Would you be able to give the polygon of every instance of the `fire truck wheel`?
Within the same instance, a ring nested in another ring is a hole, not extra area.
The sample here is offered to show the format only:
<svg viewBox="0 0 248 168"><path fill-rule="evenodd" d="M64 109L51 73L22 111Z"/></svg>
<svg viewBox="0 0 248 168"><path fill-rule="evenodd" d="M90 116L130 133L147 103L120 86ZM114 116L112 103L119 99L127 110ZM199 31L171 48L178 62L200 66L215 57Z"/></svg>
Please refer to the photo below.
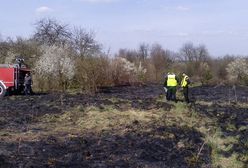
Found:
<svg viewBox="0 0 248 168"><path fill-rule="evenodd" d="M2 84L0 82L0 97L3 97L5 95L6 91L6 90Z"/></svg>

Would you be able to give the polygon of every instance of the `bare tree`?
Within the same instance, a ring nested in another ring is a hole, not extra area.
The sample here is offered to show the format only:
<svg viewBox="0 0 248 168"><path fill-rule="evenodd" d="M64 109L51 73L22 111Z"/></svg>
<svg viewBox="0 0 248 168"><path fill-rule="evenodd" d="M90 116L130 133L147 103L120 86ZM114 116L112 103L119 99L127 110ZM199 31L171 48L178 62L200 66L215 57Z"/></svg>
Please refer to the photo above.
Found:
<svg viewBox="0 0 248 168"><path fill-rule="evenodd" d="M184 61L193 62L206 62L209 58L209 54L207 48L206 49L205 45L200 45L197 47L194 46L193 43L189 42L189 43L184 44L180 51L181 51L181 54Z"/></svg>
<svg viewBox="0 0 248 168"><path fill-rule="evenodd" d="M130 62L134 63L137 62L138 56L139 55L137 51L135 50L121 49L120 48L118 55L117 53L116 57L121 57L126 59Z"/></svg>
<svg viewBox="0 0 248 168"><path fill-rule="evenodd" d="M45 18L40 20L35 23L36 29L34 36L34 39L40 43L41 44L45 44L50 46L53 45L65 45L66 41L71 38L71 32L70 32L67 24L63 24L58 22L57 20L49 18Z"/></svg>
<svg viewBox="0 0 248 168"><path fill-rule="evenodd" d="M186 43L186 45L185 43L181 49L182 60L184 61L191 62L195 60L197 52L196 51L195 46L194 48L193 43Z"/></svg>
<svg viewBox="0 0 248 168"><path fill-rule="evenodd" d="M180 51L182 60L186 65L186 70L189 75L194 75L195 71L196 73L200 69L202 64L206 64L210 58L207 48L203 45L199 45L198 47L194 47L193 43L189 43L191 42L184 44ZM195 75L199 75L200 74L195 74Z"/></svg>
<svg viewBox="0 0 248 168"><path fill-rule="evenodd" d="M140 43L138 55L140 61L143 61L148 58L149 52L149 45L144 43L142 43L141 45Z"/></svg>
<svg viewBox="0 0 248 168"><path fill-rule="evenodd" d="M208 51L205 45L200 45L196 48L196 52L197 52L195 60L201 62L207 62L210 58Z"/></svg>
<svg viewBox="0 0 248 168"><path fill-rule="evenodd" d="M168 50L164 50L161 45L157 44L154 44L151 49L151 55L150 53L151 59L151 60L155 68L155 70L156 80L161 79L161 75L165 72L166 68L168 70L172 62L171 58L170 57L170 52Z"/></svg>
<svg viewBox="0 0 248 168"><path fill-rule="evenodd" d="M97 43L95 39L95 34L91 31L92 32L88 32L84 29L79 27L80 28L74 28L73 36L72 41L74 47L78 54L82 57L91 56L95 55L95 54L100 52L101 48L100 44Z"/></svg>

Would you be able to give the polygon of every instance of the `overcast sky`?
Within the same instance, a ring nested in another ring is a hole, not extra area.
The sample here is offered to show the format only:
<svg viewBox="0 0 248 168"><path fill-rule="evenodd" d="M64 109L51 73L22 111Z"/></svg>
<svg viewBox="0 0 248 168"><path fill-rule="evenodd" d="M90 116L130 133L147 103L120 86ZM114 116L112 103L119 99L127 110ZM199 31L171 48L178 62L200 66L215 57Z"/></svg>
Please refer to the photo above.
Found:
<svg viewBox="0 0 248 168"><path fill-rule="evenodd" d="M158 43L167 49L178 51L185 42L192 42L196 45L201 44L205 44L212 56L221 56L225 54L248 55L248 21L246 20L248 15L248 0L0 0L0 34L4 37L10 36L13 37L18 36L29 37L34 31L34 23L41 18L48 17L54 18L64 23L68 23L72 26L79 26L88 30L93 30L96 35L96 40L103 44L105 51L109 48L112 52L116 52L120 48L125 48L134 49L144 42L149 44Z"/></svg>

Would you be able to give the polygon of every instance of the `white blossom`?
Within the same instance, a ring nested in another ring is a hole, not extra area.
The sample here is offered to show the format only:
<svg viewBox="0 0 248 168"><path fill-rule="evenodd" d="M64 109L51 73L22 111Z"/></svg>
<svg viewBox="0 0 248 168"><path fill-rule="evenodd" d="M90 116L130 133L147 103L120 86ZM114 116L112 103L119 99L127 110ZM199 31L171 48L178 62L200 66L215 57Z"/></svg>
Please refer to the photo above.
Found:
<svg viewBox="0 0 248 168"><path fill-rule="evenodd" d="M71 80L75 73L75 63L73 59L69 56L69 50L67 47L49 46L42 46L43 54L38 61L35 68L36 72L40 74L41 75L49 75L55 78L62 74L63 75L67 78Z"/></svg>
<svg viewBox="0 0 248 168"><path fill-rule="evenodd" d="M140 61L138 65L127 60L126 58L118 57L113 61L112 66L114 66L113 71L114 76L118 78L122 81L136 82L141 80L143 79L145 74L147 71L142 65L142 64Z"/></svg>
<svg viewBox="0 0 248 168"><path fill-rule="evenodd" d="M240 78L243 78L248 76L248 64L246 59L244 58L238 58L236 59L230 63L228 65L226 71L227 69L229 79L232 80L236 80Z"/></svg>

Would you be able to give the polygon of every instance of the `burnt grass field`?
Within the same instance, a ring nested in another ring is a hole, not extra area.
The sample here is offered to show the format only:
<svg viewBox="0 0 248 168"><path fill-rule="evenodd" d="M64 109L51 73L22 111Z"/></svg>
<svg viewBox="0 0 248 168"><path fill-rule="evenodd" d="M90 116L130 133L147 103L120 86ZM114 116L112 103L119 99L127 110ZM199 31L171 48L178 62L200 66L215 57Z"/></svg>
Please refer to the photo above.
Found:
<svg viewBox="0 0 248 168"><path fill-rule="evenodd" d="M2 99L0 105L0 167L6 168L56 167L66 167L115 168L137 167L158 168L217 167L245 167L248 163L248 87L219 86L213 87L195 87L190 89L191 104L186 104L181 101L182 97L179 92L179 103L167 102L164 98L163 88L158 85L147 85L145 86L129 86L102 88L94 95L89 95L78 93L55 93L37 94L30 96L9 96Z"/></svg>

